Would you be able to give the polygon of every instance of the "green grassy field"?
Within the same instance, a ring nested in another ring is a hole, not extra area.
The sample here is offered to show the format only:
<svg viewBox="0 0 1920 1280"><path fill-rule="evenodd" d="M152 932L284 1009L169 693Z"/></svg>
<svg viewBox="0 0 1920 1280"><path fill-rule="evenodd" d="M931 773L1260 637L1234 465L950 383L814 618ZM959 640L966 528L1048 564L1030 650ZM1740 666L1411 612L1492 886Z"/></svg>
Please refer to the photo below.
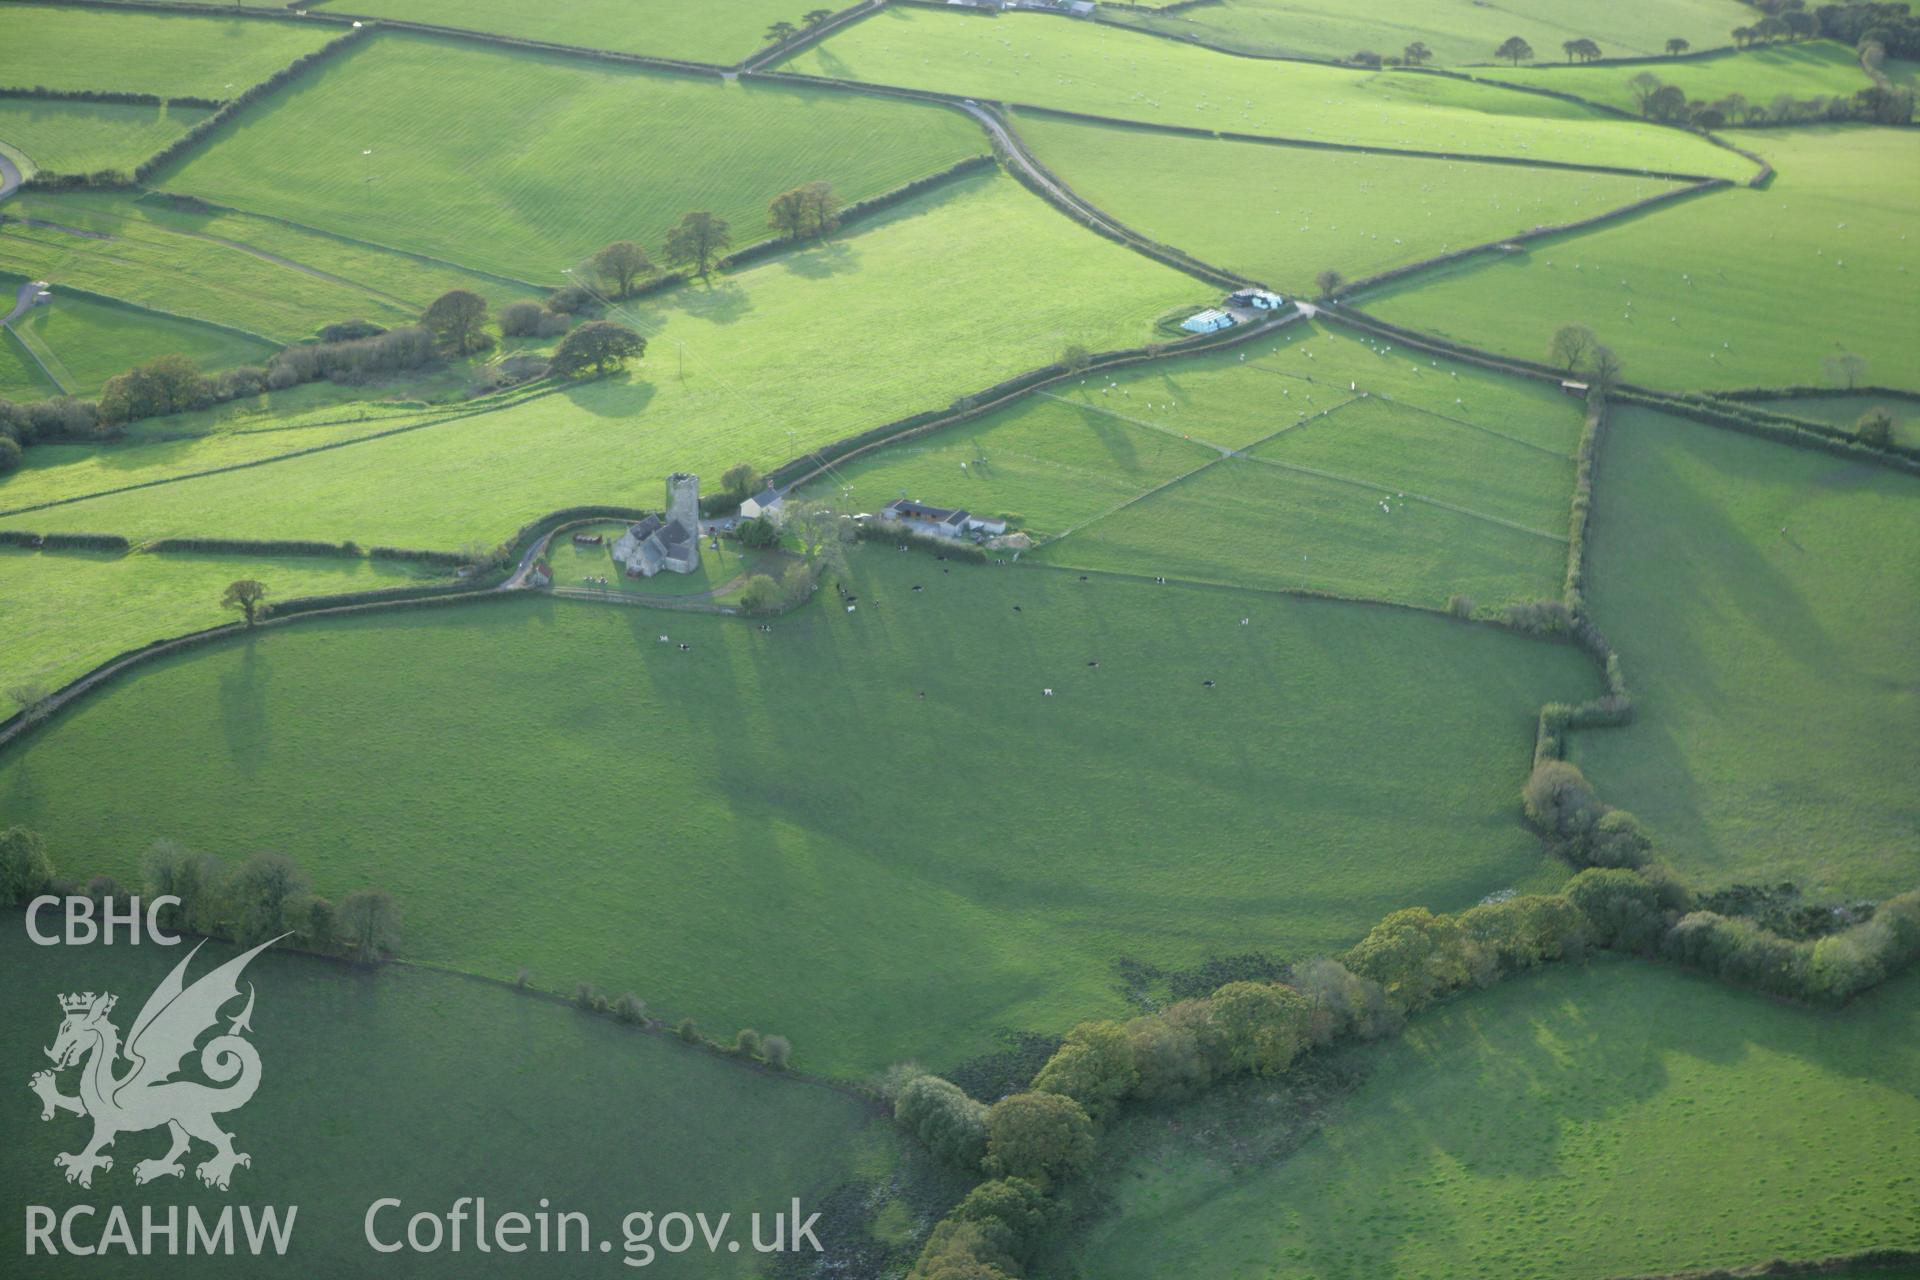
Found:
<svg viewBox="0 0 1920 1280"><path fill-rule="evenodd" d="M719 6L686 0L656 0L637 6L614 0L563 0L555 4L530 6L506 0L331 0L330 6L341 11L496 33L538 41L701 62L732 65L765 47L763 34L774 21L798 23L808 7L804 0L729 0Z"/></svg>
<svg viewBox="0 0 1920 1280"><path fill-rule="evenodd" d="M1290 1100L1284 1084L1245 1092L1238 1111L1137 1115L1110 1145L1128 1156L1104 1180L1119 1210L1090 1230L1077 1259L1086 1273L1116 1278L1164 1276L1176 1268L1210 1276L1364 1280L1392 1274L1511 1280L1532 1276L1610 1277L1920 1247L1920 1101L1920 982L1911 975L1835 1014L1790 1007L1647 962L1606 959L1517 979L1416 1019L1402 1038L1341 1055L1365 1080L1290 1157L1243 1164L1234 1149L1257 1149Z"/></svg>
<svg viewBox="0 0 1920 1280"><path fill-rule="evenodd" d="M1572 321L1589 325L1624 358L1629 380L1673 389L1824 383L1823 360L1846 349L1866 358L1866 381L1898 387L1920 388L1920 369L1910 356L1920 343L1920 315L1908 303L1916 246L1908 238L1920 208L1920 133L1844 126L1760 131L1729 135L1772 160L1780 172L1766 190L1727 190L1592 232L1534 243L1524 255L1491 255L1363 297L1360 304L1385 320L1539 360L1555 327Z"/></svg>
<svg viewBox="0 0 1920 1280"><path fill-rule="evenodd" d="M88 89L228 99L342 33L337 27L186 14L115 12L99 9L13 4L9 6L9 39L0 46L0 86Z"/></svg>
<svg viewBox="0 0 1920 1280"><path fill-rule="evenodd" d="M1579 104L1436 77L1355 71L1239 58L1110 27L1064 22L1052 15L1011 13L992 18L899 6L844 29L782 64L782 69L1153 122L1300 139L1435 151L1503 155L1746 178L1752 165L1697 138L1604 115Z"/></svg>
<svg viewBox="0 0 1920 1280"><path fill-rule="evenodd" d="M585 1263L578 1252L520 1255L511 1270L530 1276L577 1276L596 1267L620 1275L625 1215L638 1210L732 1213L738 1239L751 1242L748 1214L785 1210L794 1196L816 1210L830 1188L857 1181L877 1184L876 1204L885 1203L904 1156L888 1126L859 1101L819 1086L775 1077L598 1017L455 976L389 966L375 974L269 950L246 968L256 994L251 1037L262 1060L261 1085L249 1104L221 1120L252 1164L234 1173L233 1203L299 1207L287 1256L214 1264L215 1271L261 1277L336 1275L471 1276L484 1267L468 1220L459 1252L376 1254L366 1243L362 1222L376 1198L401 1199L377 1220L383 1240L401 1233L413 1212L446 1213L460 1196L484 1195L488 1213L586 1212L593 1240L612 1240L613 1253ZM59 1024L61 992L109 990L121 997L114 1018L124 1033L146 996L190 948L42 948L29 944L18 913L9 911L0 947L9 977L0 1004L10 1034L0 1054L22 1097L0 1115L0 1137L9 1153L0 1189L12 1203L68 1207L122 1194L164 1210L192 1205L211 1218L228 1200L187 1176L134 1189L133 1164L165 1152L165 1132L122 1132L91 1191L64 1183L52 1156L83 1144L88 1122L65 1114L46 1124L23 1088ZM739 1254L656 1253L646 1274L746 1277L762 1259L743 1243ZM25 1258L21 1215L0 1222L0 1240L18 1277L72 1275L71 1258ZM209 1275L206 1257L166 1257L165 1242L139 1266L144 1275ZM211 942L192 963L190 981L234 952ZM208 1151L196 1144L188 1170ZM74 1071L59 1082L72 1094Z"/></svg>
<svg viewBox="0 0 1920 1280"><path fill-rule="evenodd" d="M1538 227L1581 219L1657 194L1676 185L1649 179L1518 166L1352 153L1183 137L1025 113L1015 123L1039 159L1089 201L1141 233L1207 261L1289 291L1309 290L1317 273L1331 266L1353 280L1469 245L1485 243ZM1197 191L1230 192L1230 213L1216 200L1194 198Z"/></svg>
<svg viewBox="0 0 1920 1280"><path fill-rule="evenodd" d="M1683 88L1689 100L1715 102L1737 93L1756 106L1767 107L1783 93L1796 99L1848 97L1870 85L1854 50L1836 41L1826 40L1795 44L1777 45L1695 60L1624 65L1529 67L1489 70L1479 73L1482 79L1556 90L1631 111L1639 110L1629 80L1649 71L1663 82Z"/></svg>
<svg viewBox="0 0 1920 1280"><path fill-rule="evenodd" d="M20 401L32 400L56 393L56 388L52 385L34 362L28 350L9 329L0 332L0 397Z"/></svg>
<svg viewBox="0 0 1920 1280"><path fill-rule="evenodd" d="M55 280L53 302L33 308L11 326L22 341L37 352L71 394L94 395L108 379L145 360L173 352L189 356L205 371L245 363L263 363L275 350L271 345L212 327L62 291ZM0 296L11 298L23 277L0 271Z"/></svg>
<svg viewBox="0 0 1920 1280"><path fill-rule="evenodd" d="M1486 605L1557 594L1566 561L1565 532L1581 406L1552 389L1435 361L1414 360L1335 329L1297 324L1266 343L1178 362L1140 366L1043 392L963 428L875 452L834 471L813 486L819 497L871 512L898 496L1016 517L1014 523L1049 543L1030 556L1045 564L1270 588L1327 591L1442 606L1457 592Z"/></svg>
<svg viewBox="0 0 1920 1280"><path fill-rule="evenodd" d="M1225 0L1172 14L1156 15L1109 9L1104 15L1110 20L1251 53L1342 59L1363 48L1391 57L1415 40L1428 44L1441 64L1493 62L1495 49L1509 36L1522 35L1543 59L1558 57L1562 40L1584 36L1595 39L1610 56L1661 54L1667 37L1687 38L1697 49L1729 45L1731 28L1749 24L1750 12L1732 0L1634 0L1602 7L1578 4L1573 0L1541 0L1521 6L1498 6L1461 0L1371 0L1362 7L1330 0Z"/></svg>
<svg viewBox="0 0 1920 1280"><path fill-rule="evenodd" d="M129 427L127 440L106 445L38 443L26 453L21 468L0 484L1 511L25 514L18 527L34 527L30 509L37 506L271 458L277 458L418 423L444 421L457 411L455 407L369 403L331 404L324 398L292 395L305 387L256 398L286 407L277 412L269 409L260 420L199 413L147 420ZM325 383L308 385L313 390L347 390ZM246 402L222 406L232 412ZM312 408L292 407L310 401Z"/></svg>
<svg viewBox="0 0 1920 1280"><path fill-rule="evenodd" d="M414 322L434 298L452 288L470 288L498 306L535 291L476 274L236 212L175 209L163 199L113 192L27 193L8 204L11 215L52 225L0 227L0 268L124 299L179 315L233 325L289 342L307 337L324 324L359 316L391 327Z"/></svg>
<svg viewBox="0 0 1920 1280"><path fill-rule="evenodd" d="M1177 302L1211 297L1212 288L1087 234L1005 176L983 173L897 207L829 246L766 261L735 274L637 301L617 314L650 337L648 358L626 377L581 385L509 410L267 467L68 506L5 523L35 529L107 529L138 535L296 536L453 548L475 537L504 537L533 517L584 501L654 506L668 471L690 468L714 486L723 469L742 460L766 468L824 443L952 400L1052 359L1070 343L1104 350L1148 340L1154 320ZM124 483L144 477L128 453ZM0 482L0 508L14 507L7 482ZM256 436L265 457L285 451Z"/></svg>
<svg viewBox="0 0 1920 1280"><path fill-rule="evenodd" d="M440 570L401 562L315 557L293 558L225 555L40 552L0 547L0 607L6 614L8 643L0 660L0 690L31 683L54 689L114 655L150 642L235 620L238 614L219 605L227 584L248 577L267 583L273 600L393 587L425 580Z"/></svg>
<svg viewBox="0 0 1920 1280"><path fill-rule="evenodd" d="M0 139L29 158L35 169L58 173L88 173L111 169L131 171L142 161L168 145L210 112L204 109L178 106L156 107L123 104L0 98ZM18 211L10 206L8 214L19 217Z"/></svg>
<svg viewBox="0 0 1920 1280"><path fill-rule="evenodd" d="M1803 419L1821 422L1850 429L1854 428L1862 415L1871 409L1884 408L1896 418L1895 440L1909 445L1920 446L1920 401L1910 397L1862 395L1814 396L1756 402L1755 407Z"/></svg>
<svg viewBox="0 0 1920 1280"><path fill-rule="evenodd" d="M1396 499L1394 489L1264 466L1255 460L1233 457L1036 551L1038 561L1062 567L1163 575L1197 581L1272 589L1301 589L1404 601L1439 609L1457 592L1484 606L1551 595L1566 561L1563 539L1517 531L1454 511Z"/></svg>
<svg viewBox="0 0 1920 1280"><path fill-rule="evenodd" d="M980 130L959 113L916 104L639 71L551 55L502 51L425 37L389 36L369 43L263 101L158 182L167 188L525 280L558 284L562 273L613 239L637 239L657 256L665 230L691 209L710 209L731 221L737 247L767 239L766 202L803 181L826 180L848 201L869 197L988 150Z"/></svg>
<svg viewBox="0 0 1920 1280"><path fill-rule="evenodd" d="M1914 887L1920 827L1906 781L1885 766L1920 747L1920 674L1911 638L1920 622L1920 547L1911 535L1920 506L1920 481L1904 476L1644 412L1620 413L1604 445L1604 477L1597 487L1590 599L1595 618L1620 650L1637 702L1631 728L1577 734L1572 755L1607 799L1646 821L1669 860L1704 886L1795 880L1813 895L1882 895Z"/></svg>
<svg viewBox="0 0 1920 1280"><path fill-rule="evenodd" d="M1258 946L1289 954L1345 944L1381 914L1412 902L1459 908L1502 886L1552 884L1562 875L1519 825L1513 800L1539 702L1586 690L1593 675L1573 650L1390 610L962 565L870 547L854 552L855 613L825 600L759 631L741 620L544 600L310 623L158 664L96 696L0 760L0 806L45 833L63 866L128 874L148 840L165 836L226 852L281 848L309 867L325 893L377 878L405 904L413 956L501 977L529 966L546 986L631 986L666 1014L790 1035L809 1069L855 1075L911 1055L938 1066L989 1048L997 1027L1055 1031L1081 1017L1120 1011L1112 965L1124 956L1173 966ZM160 724L170 744L104 796L86 780ZM456 738L461 768L424 770Z"/></svg>

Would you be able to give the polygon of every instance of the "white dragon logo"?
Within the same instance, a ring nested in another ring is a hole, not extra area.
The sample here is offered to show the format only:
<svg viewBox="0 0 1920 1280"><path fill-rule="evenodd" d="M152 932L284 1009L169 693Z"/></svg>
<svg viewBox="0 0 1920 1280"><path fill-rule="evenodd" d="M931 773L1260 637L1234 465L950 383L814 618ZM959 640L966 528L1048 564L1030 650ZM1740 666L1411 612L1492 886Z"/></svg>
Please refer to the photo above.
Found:
<svg viewBox="0 0 1920 1280"><path fill-rule="evenodd" d="M95 1128L91 1141L80 1152L55 1155L54 1162L70 1181L89 1188L95 1169L111 1170L113 1160L102 1152L121 1133L168 1126L172 1145L164 1157L138 1161L134 1171L136 1184L185 1173L180 1160L195 1138L211 1145L215 1153L195 1170L202 1183L227 1191L235 1166L252 1164L249 1155L234 1150L232 1136L215 1124L214 1115L238 1109L252 1099L260 1080L260 1055L240 1034L249 1030L255 995L249 983L245 1008L230 1021L227 1033L215 1036L199 1051L200 1070L223 1089L174 1077L202 1034L219 1023L221 1007L239 996L238 978L245 966L278 937L242 954L186 986L182 977L200 945L186 956L151 995L134 1021L123 1052L117 1029L108 1018L118 997L90 992L59 997L65 1016L53 1046L45 1050L55 1069L36 1072L29 1085L41 1100L43 1122L61 1111L93 1117ZM55 1073L83 1062L77 1097L59 1093ZM117 1077L113 1069L123 1053L132 1068Z"/></svg>

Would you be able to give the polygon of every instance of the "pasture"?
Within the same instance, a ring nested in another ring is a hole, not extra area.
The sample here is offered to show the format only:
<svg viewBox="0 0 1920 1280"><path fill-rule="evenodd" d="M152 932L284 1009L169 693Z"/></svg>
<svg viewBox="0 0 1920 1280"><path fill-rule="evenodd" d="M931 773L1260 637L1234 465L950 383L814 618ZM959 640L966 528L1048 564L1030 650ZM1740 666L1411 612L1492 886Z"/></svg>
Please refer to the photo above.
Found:
<svg viewBox="0 0 1920 1280"><path fill-rule="evenodd" d="M1823 126L1728 134L1774 162L1779 173L1765 190L1725 190L1597 230L1534 242L1523 255L1487 255L1364 295L1356 301L1379 318L1502 352L1542 360L1552 331L1569 322L1586 323L1622 357L1628 380L1673 390L1826 383L1828 359L1849 351L1865 359L1863 381L1900 388L1920 389L1920 368L1911 357L1920 344L1920 312L1910 305L1920 213L1920 132L1886 128Z"/></svg>
<svg viewBox="0 0 1920 1280"><path fill-rule="evenodd" d="M473 407L433 406L420 403L337 403L338 386L318 382L198 412L130 424L124 440L104 446L43 441L27 452L20 468L0 483L0 511L18 515L44 504L58 504L220 469L285 458L312 450L416 426L446 422L461 413L485 412L521 402L511 393Z"/></svg>
<svg viewBox="0 0 1920 1280"><path fill-rule="evenodd" d="M1908 784L1885 764L1920 750L1920 661L1910 640L1920 626L1920 544L1911 536L1920 507L1920 480L1655 414L1619 411L1606 439L1594 521L1590 602L1595 618L1619 649L1636 698L1636 721L1628 728L1575 734L1571 754L1605 799L1641 817L1671 862L1701 885L1796 881L1811 898L1881 896L1915 887L1920 830Z"/></svg>
<svg viewBox="0 0 1920 1280"><path fill-rule="evenodd" d="M899 495L1014 518L1046 544L1027 558L1051 565L1272 589L1362 595L1442 608L1458 592L1485 606L1557 594L1566 558L1565 532L1582 407L1553 389L1445 362L1412 358L1339 329L1297 323L1268 339L1211 355L1130 367L1043 391L961 428L882 449L834 469L814 485L818 497L870 512Z"/></svg>
<svg viewBox="0 0 1920 1280"><path fill-rule="evenodd" d="M576 1276L595 1266L620 1275L625 1215L638 1210L731 1213L740 1239L751 1240L747 1215L785 1210L794 1196L816 1210L831 1189L850 1182L876 1183L875 1209L893 1199L888 1183L918 1166L866 1104L826 1088L765 1073L559 1005L452 975L389 966L373 973L269 949L245 970L257 993L250 1038L262 1057L261 1087L246 1107L222 1118L253 1162L235 1173L231 1195L238 1204L299 1206L287 1256L210 1265L204 1257L155 1256L139 1264L147 1275L289 1277L337 1274L471 1277L477 1265L471 1220L458 1251L375 1255L364 1240L363 1219L376 1198L397 1197L404 1207L379 1217L398 1236L413 1212L446 1213L458 1197L484 1194L490 1217L541 1206L587 1213L593 1240L612 1240L614 1253L587 1265L574 1253L526 1253L511 1268L529 1276ZM40 1052L59 1024L58 993L85 988L119 995L115 1020L124 1032L146 997L190 947L43 948L29 944L18 911L5 913L0 948L9 978L0 996L5 1068L21 1081L48 1064ZM46 1124L22 1088L23 1101L0 1114L0 1139L8 1153L0 1188L10 1201L67 1208L119 1193L164 1209L191 1205L215 1215L223 1198L187 1176L133 1189L133 1164L165 1150L165 1132L122 1133L91 1192L63 1182L52 1157L81 1143L88 1122L68 1115ZM744 1243L739 1254L655 1254L648 1275L746 1277L760 1259ZM10 1213L0 1225L0 1246L17 1259L8 1270L23 1279L72 1273L68 1259L23 1259L22 1218ZM226 944L208 943L191 965L189 981L235 953Z"/></svg>
<svg viewBox="0 0 1920 1280"><path fill-rule="evenodd" d="M1086 1273L1126 1280L1186 1270L1211 1276L1364 1280L1387 1275L1441 1275L1476 1280L1655 1274L1920 1246L1920 1186L1910 1174L1920 1154L1920 980L1910 975L1836 1013L1786 1006L1651 962L1603 958L1521 977L1418 1017L1398 1039L1344 1050L1334 1064L1363 1080L1290 1155L1268 1162L1242 1161L1295 1114L1285 1082L1240 1089L1236 1108L1218 1104L1130 1117L1110 1146L1122 1156L1095 1176L1119 1204L1086 1234L1075 1259Z"/></svg>
<svg viewBox="0 0 1920 1280"><path fill-rule="evenodd" d="M33 308L11 326L22 342L39 354L70 394L95 395L107 380L138 363L164 354L185 354L205 370L262 362L272 354L273 346L228 331L61 290L56 281L53 301ZM23 277L0 271L0 294L11 297Z"/></svg>
<svg viewBox="0 0 1920 1280"><path fill-rule="evenodd" d="M1440 608L1456 593L1484 606L1551 596L1565 565L1566 545L1560 536L1521 532L1450 508L1408 500L1390 487L1355 477L1261 465L1262 451L1247 458L1230 458L1094 522L1033 554L1040 562L1066 568L1152 574L1217 584L1381 598ZM1337 413L1326 419L1333 431L1344 431Z"/></svg>
<svg viewBox="0 0 1920 1280"><path fill-rule="evenodd" d="M1481 79L1560 91L1636 113L1639 108L1630 80L1643 73L1651 73L1663 83L1680 86L1690 101L1718 102L1734 94L1756 107L1767 107L1781 94L1797 99L1848 97L1871 85L1854 50L1831 39L1782 44L1681 61L1599 66L1540 66L1486 70L1478 73Z"/></svg>
<svg viewBox="0 0 1920 1280"><path fill-rule="evenodd" d="M211 113L207 109L179 106L155 106L0 97L0 141L27 158L32 169L56 173L91 173L103 170L128 171L184 134L191 126ZM9 205L10 217L19 211Z"/></svg>
<svg viewBox="0 0 1920 1280"><path fill-rule="evenodd" d="M536 294L529 288L238 212L172 208L166 200L105 191L42 195L28 191L9 203L10 213L42 225L0 225L0 269L113 296L178 315L233 325L287 344L308 337L325 324L356 317L391 326L413 323L437 295L455 287L473 290L497 305Z"/></svg>
<svg viewBox="0 0 1920 1280"><path fill-rule="evenodd" d="M328 7L345 12L494 33L522 39L691 61L731 65L752 55L765 45L764 33L775 21L798 23L808 7L807 0L731 0L719 5L675 0L638 7L620 0L562 0L558 3L529 5L510 0L324 0Z"/></svg>
<svg viewBox="0 0 1920 1280"><path fill-rule="evenodd" d="M313 621L159 662L91 698L0 758L0 808L44 833L63 868L134 875L139 851L162 836L235 856L270 847L293 855L331 895L376 878L404 904L412 957L502 978L528 966L549 989L589 979L724 1034L743 1024L791 1036L806 1069L856 1076L910 1055L938 1067L991 1048L1000 1027L1052 1033L1082 1017L1120 1013L1114 965L1124 957L1172 967L1255 948L1291 955L1344 946L1384 913L1413 902L1458 909L1501 887L1552 885L1564 875L1520 826L1513 798L1542 700L1583 695L1594 675L1572 649L1388 609L941 562L870 545L852 551L853 613L826 599L758 630L739 619L521 598L462 608ZM105 793L88 781L132 748L145 762ZM421 768L458 740L459 770ZM140 749L164 725L166 751Z"/></svg>
<svg viewBox="0 0 1920 1280"><path fill-rule="evenodd" d="M1734 0L1631 0L1602 7L1556 0L1509 8L1463 0L1373 0L1363 6L1316 0L1223 0L1170 14L1148 14L1113 8L1106 19L1247 53L1340 60L1366 48L1391 57L1416 40L1428 45L1441 65L1492 63L1495 49L1509 36L1522 35L1544 59L1557 58L1562 40L1582 36L1595 39L1609 56L1662 54L1667 38L1683 37L1702 50L1727 45L1731 28L1747 24L1751 14Z"/></svg>
<svg viewBox="0 0 1920 1280"><path fill-rule="evenodd" d="M1142 121L1322 142L1524 158L1745 178L1752 165L1695 137L1606 115L1577 103L1444 78L1245 59L1116 28L1063 21L1054 15L1013 12L994 17L899 6L843 29L780 65L786 70Z"/></svg>
<svg viewBox="0 0 1920 1280"><path fill-rule="evenodd" d="M1582 219L1666 191L1677 185L1653 179L1522 166L1394 156L1185 137L1022 112L1014 123L1038 159L1082 196L1143 235L1290 293L1310 290L1319 271L1333 267L1351 280L1547 225ZM1195 198L1195 192L1232 192L1233 215L1223 217L1217 201Z"/></svg>
<svg viewBox="0 0 1920 1280"><path fill-rule="evenodd" d="M30 684L55 689L111 657L150 642L237 620L239 614L220 605L227 584L244 577L267 582L271 601L401 586L426 580L441 570L409 563L359 558L293 557L184 553L122 555L102 552L36 551L0 546L0 608L6 614L8 643L0 657L0 690ZM8 704L0 713L9 716L16 709Z"/></svg>
<svg viewBox="0 0 1920 1280"><path fill-rule="evenodd" d="M932 409L1053 359L1070 343L1101 351L1149 340L1154 319L1179 301L1211 296L1208 286L1084 232L1008 178L993 172L966 178L889 210L842 239L621 306L613 314L649 337L649 354L630 372L424 430L263 467L74 504L4 523L37 530L106 528L142 537L177 535L314 537L453 549L473 538L501 538L540 514L585 502L655 506L668 471L693 469L714 488L723 469L741 461L768 468L810 449L915 412ZM0 480L0 507L11 507L7 482Z"/></svg>
<svg viewBox="0 0 1920 1280"><path fill-rule="evenodd" d="M15 4L8 5L8 38L0 44L0 85L68 90L90 89L227 99L343 33L338 27L289 21L263 21L199 14L117 12L109 9Z"/></svg>
<svg viewBox="0 0 1920 1280"><path fill-rule="evenodd" d="M979 128L958 112L912 103L647 71L524 51L511 52L441 39L395 35L378 38L274 93L157 181L168 189L517 279L558 285L563 274L609 241L633 238L659 257L665 231L691 209L709 209L730 221L736 248L767 239L766 202L805 181L826 180L849 202L879 194L988 150Z"/></svg>
<svg viewBox="0 0 1920 1280"><path fill-rule="evenodd" d="M1910 446L1920 446L1920 398L1866 394L1810 396L1757 402L1755 406L1764 410L1850 429L1854 428L1863 414L1873 409L1885 409L1896 417L1895 440Z"/></svg>
<svg viewBox="0 0 1920 1280"><path fill-rule="evenodd" d="M29 351L10 330L0 330L0 398L22 401L32 400L56 393L56 389L34 361Z"/></svg>

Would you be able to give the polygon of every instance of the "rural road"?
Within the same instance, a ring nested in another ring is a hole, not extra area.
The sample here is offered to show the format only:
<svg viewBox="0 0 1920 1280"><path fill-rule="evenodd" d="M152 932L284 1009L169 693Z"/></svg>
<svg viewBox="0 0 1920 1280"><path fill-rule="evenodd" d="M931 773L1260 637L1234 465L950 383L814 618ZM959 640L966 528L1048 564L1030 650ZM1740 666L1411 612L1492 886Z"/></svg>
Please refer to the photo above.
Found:
<svg viewBox="0 0 1920 1280"><path fill-rule="evenodd" d="M971 101L961 103L964 110L978 121L1010 159L1058 204L1077 211L1124 242L1131 242L1137 238L1134 233L1059 185L1030 157L1021 141L991 112Z"/></svg>
<svg viewBox="0 0 1920 1280"><path fill-rule="evenodd" d="M21 185L23 178L20 170L4 152L0 152L0 200L3 200Z"/></svg>

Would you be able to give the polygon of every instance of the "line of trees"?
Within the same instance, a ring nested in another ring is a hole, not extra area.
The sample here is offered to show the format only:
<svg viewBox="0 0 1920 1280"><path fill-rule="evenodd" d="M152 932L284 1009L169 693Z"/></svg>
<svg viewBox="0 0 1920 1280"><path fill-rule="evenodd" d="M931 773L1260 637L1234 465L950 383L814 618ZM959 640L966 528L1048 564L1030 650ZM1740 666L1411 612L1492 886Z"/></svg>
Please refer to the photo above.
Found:
<svg viewBox="0 0 1920 1280"><path fill-rule="evenodd" d="M1886 124L1909 124L1915 112L1913 91L1876 83L1851 95L1816 95L1801 100L1782 92L1766 103L1753 101L1736 91L1711 101L1690 98L1681 86L1665 82L1652 72L1642 70L1627 81L1636 108L1644 118L1658 122L1687 125L1710 130L1730 125L1824 121L1862 120Z"/></svg>
<svg viewBox="0 0 1920 1280"><path fill-rule="evenodd" d="M1313 958L1287 968L1283 980L1238 980L1130 1020L1084 1022L1071 1030L1024 1090L986 1106L946 1079L902 1067L881 1085L899 1125L950 1166L987 1177L974 1194L1014 1213L955 1210L932 1234L909 1280L1009 1280L1020 1275L1058 1209L1050 1194L1091 1168L1100 1126L1128 1104L1179 1102L1230 1076L1283 1076L1306 1053L1344 1038L1372 1038L1397 1033L1407 1017L1462 990L1490 986L1508 975L1562 960L1579 960L1594 946L1668 959L1773 994L1820 1003L1840 1003L1920 959L1920 890L1849 910L1851 925L1811 938L1785 938L1751 919L1708 910L1675 872L1653 859L1651 843L1630 815L1602 804L1575 765L1552 758L1538 765L1521 794L1523 813L1554 851L1581 869L1558 894L1498 894L1454 916L1414 907L1388 915L1343 956Z"/></svg>
<svg viewBox="0 0 1920 1280"><path fill-rule="evenodd" d="M169 895L181 900L159 914L161 926L250 945L291 932L298 947L372 964L398 950L402 939L402 916L396 901L382 889L357 890L336 903L315 893L309 877L291 858L276 852L260 852L233 866L215 856L165 840L154 843L143 860L141 888L148 898ZM96 875L83 887L58 875L44 839L37 831L17 826L0 831L0 907L21 904L45 893L64 897L83 893L99 902L125 896L130 892L110 875Z"/></svg>
<svg viewBox="0 0 1920 1280"><path fill-rule="evenodd" d="M777 44L791 39L805 31L814 29L834 16L835 10L824 8L817 8L804 13L799 25L783 20L772 23L763 34L763 40Z"/></svg>

